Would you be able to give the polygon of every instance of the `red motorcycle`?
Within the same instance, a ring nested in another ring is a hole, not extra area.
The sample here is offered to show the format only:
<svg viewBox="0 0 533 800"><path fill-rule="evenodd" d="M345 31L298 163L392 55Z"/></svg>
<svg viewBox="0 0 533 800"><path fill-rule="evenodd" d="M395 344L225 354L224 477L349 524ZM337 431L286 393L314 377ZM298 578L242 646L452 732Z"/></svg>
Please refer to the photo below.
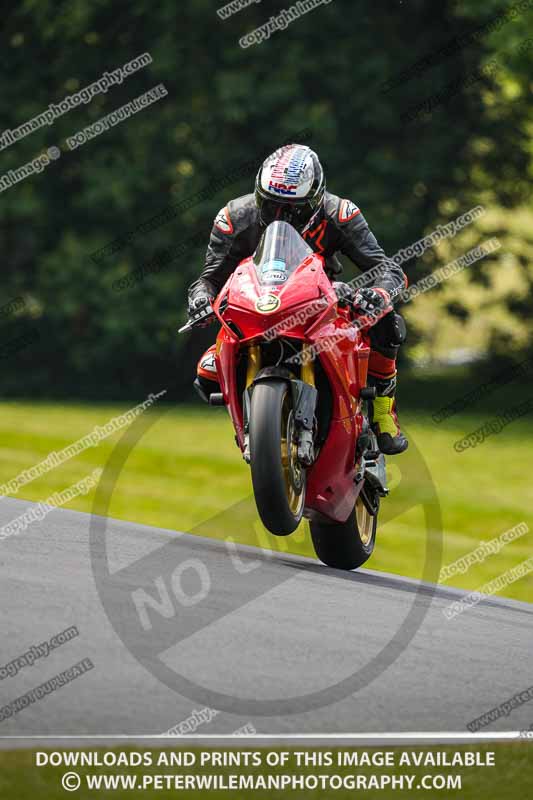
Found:
<svg viewBox="0 0 533 800"><path fill-rule="evenodd" d="M353 569L363 564L373 552L381 496L387 495L385 462L363 409L363 400L373 398L376 390L366 385L370 349L367 332L351 308L342 304L324 270L324 262L289 223L277 221L268 226L254 255L241 262L221 290L209 311L221 324L216 343L215 365L221 392L211 393L208 399L212 405L226 405L236 431L236 441L250 467L257 510L265 527L274 535L292 534L304 516L308 519L314 548L319 560L334 568ZM192 328L190 322L181 331Z"/></svg>

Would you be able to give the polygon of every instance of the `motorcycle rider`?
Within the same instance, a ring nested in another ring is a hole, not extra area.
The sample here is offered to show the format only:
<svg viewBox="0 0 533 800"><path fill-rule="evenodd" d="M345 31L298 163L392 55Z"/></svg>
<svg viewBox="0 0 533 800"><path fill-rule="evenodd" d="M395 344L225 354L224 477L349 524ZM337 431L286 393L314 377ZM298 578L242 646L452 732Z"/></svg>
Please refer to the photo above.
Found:
<svg viewBox="0 0 533 800"><path fill-rule="evenodd" d="M190 320L199 324L210 317L210 305L230 275L242 260L255 252L265 228L275 220L287 221L298 231L314 251L325 258L328 277L333 280L343 268L334 254L341 252L363 271L372 270L372 287L355 290L347 284L338 282L333 283L341 302L353 303L353 307L380 319L370 330L371 351L368 370L368 384L376 388L376 397L370 404L370 418L381 451L386 454L399 454L408 448L408 441L401 431L396 412L396 361L399 348L405 337L405 324L402 317L394 312L391 300L407 286L407 279L400 266L386 256L369 227L359 208L350 200L342 199L326 191L324 173L316 153L307 146L292 144L281 148L266 159L258 171L255 184L255 192L230 201L215 218L206 255L204 268L199 278L190 286L188 294L188 311ZM207 396L212 390L212 381L217 381L213 344L199 361L197 383Z"/></svg>

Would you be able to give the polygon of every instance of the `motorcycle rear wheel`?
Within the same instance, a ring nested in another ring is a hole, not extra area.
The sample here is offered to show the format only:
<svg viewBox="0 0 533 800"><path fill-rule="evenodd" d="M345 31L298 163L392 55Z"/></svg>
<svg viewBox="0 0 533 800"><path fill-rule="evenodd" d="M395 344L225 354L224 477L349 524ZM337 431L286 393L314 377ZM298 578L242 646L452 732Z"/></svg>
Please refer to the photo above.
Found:
<svg viewBox="0 0 533 800"><path fill-rule="evenodd" d="M270 380L256 384L252 393L249 424L250 462L253 488L258 513L264 525L272 534L284 536L293 532L301 521L305 504L306 472L297 461L297 448L291 390L283 380Z"/></svg>
<svg viewBox="0 0 533 800"><path fill-rule="evenodd" d="M346 570L352 570L358 568L370 558L375 544L378 513L372 516L365 505L360 494L352 511L345 523L332 523L310 522L311 535L316 555L326 565L335 568Z"/></svg>

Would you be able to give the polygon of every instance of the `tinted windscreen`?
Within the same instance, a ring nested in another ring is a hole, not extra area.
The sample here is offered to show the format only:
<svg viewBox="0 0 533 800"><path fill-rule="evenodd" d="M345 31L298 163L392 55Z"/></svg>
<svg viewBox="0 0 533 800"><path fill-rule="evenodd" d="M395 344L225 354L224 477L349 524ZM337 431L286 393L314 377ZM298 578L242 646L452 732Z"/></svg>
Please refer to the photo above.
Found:
<svg viewBox="0 0 533 800"><path fill-rule="evenodd" d="M262 237L254 256L253 260L258 278L262 285L279 285L285 283L291 275L304 259L311 255L313 251L300 235L288 222L276 221L269 225Z"/></svg>

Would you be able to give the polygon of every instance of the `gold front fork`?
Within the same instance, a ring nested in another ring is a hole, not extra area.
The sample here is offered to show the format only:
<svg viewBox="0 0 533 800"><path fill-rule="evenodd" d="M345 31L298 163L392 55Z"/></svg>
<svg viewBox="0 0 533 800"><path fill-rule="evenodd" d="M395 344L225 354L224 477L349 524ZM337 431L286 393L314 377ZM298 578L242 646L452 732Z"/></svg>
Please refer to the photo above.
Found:
<svg viewBox="0 0 533 800"><path fill-rule="evenodd" d="M246 388L249 388L253 382L257 374L261 367L261 353L259 345L251 345L248 349L247 375L246 380Z"/></svg>
<svg viewBox="0 0 533 800"><path fill-rule="evenodd" d="M259 345L251 345L248 349L248 357L246 383L246 388L250 387L261 367L261 353ZM307 345L303 345L302 352L301 379L306 383L315 387L315 377L314 362L312 358L308 356Z"/></svg>
<svg viewBox="0 0 533 800"><path fill-rule="evenodd" d="M315 377L314 362L310 355L307 345L303 345L302 350L301 380L306 383L314 387L315 385Z"/></svg>

